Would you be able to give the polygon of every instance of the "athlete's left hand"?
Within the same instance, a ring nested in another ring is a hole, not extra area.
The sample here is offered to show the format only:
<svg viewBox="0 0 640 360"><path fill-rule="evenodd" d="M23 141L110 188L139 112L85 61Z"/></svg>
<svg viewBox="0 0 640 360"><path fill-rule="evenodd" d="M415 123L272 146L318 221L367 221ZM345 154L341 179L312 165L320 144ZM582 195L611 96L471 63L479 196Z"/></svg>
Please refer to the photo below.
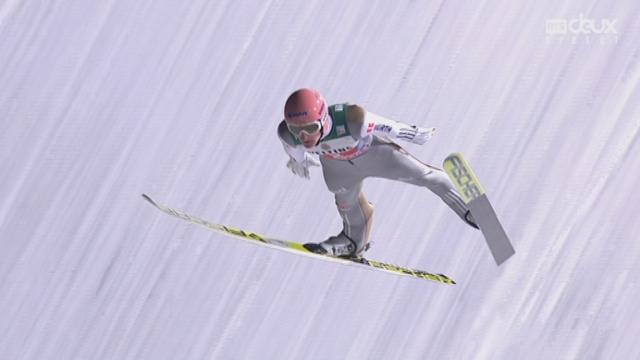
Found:
<svg viewBox="0 0 640 360"><path fill-rule="evenodd" d="M430 128L425 128L419 127L413 124L410 128L406 128L401 130L402 136L401 138L410 142L417 144L422 145L432 138L435 133L436 129L432 127Z"/></svg>

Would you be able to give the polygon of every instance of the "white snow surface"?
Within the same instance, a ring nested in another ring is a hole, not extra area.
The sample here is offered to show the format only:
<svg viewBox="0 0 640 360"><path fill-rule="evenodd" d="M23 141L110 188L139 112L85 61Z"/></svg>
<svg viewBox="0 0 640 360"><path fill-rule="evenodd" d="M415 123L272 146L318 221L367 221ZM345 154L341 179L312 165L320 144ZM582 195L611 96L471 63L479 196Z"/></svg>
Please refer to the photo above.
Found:
<svg viewBox="0 0 640 360"><path fill-rule="evenodd" d="M640 214L640 85L640 2L635 0L437 1L115 0L4 0L0 8L0 359L640 359ZM317 167L309 181L291 175L276 130L287 94L302 86L319 88L332 103L350 102L403 122L438 128L436 136L424 146L403 143L407 150L426 162L439 166L449 152L463 152L473 165L516 248L516 256L497 268L480 233L464 225L438 198L424 188L378 179L367 179L363 191L376 208L369 257L449 275L459 284L450 286L333 264L248 244L162 214L141 199L143 191L163 203L217 222L293 241L319 241L340 231L341 221ZM547 34L549 20L582 17L613 24L617 34Z"/></svg>

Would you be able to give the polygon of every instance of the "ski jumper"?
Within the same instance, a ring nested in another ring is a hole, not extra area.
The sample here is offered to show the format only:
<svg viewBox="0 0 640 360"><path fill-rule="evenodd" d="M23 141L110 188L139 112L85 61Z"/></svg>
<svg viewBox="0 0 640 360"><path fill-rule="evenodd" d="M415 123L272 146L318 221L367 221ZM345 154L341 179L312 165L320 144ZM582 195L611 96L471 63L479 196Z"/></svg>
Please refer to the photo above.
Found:
<svg viewBox="0 0 640 360"><path fill-rule="evenodd" d="M287 154L299 163L305 159L305 152L319 155L325 182L328 188L335 196L336 205L343 222L343 232L358 244L358 252L363 250L368 240L372 221L373 207L366 199L362 191L363 180L369 177L383 178L400 181L427 188L438 196L459 216L464 220L468 208L455 190L453 185L443 171L420 161L392 140L399 139L411 139L412 128L405 124L384 118L366 111L359 106L346 104L330 105L329 110L331 122L331 130L321 138L314 148L307 149L289 131L284 120L279 124L278 133Z"/></svg>

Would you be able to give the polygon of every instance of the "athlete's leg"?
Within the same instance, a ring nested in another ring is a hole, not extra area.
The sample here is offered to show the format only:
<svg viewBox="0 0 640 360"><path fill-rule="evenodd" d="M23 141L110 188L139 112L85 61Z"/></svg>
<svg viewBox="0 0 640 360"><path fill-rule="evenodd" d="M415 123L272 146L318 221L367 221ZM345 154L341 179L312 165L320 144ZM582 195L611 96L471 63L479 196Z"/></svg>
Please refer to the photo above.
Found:
<svg viewBox="0 0 640 360"><path fill-rule="evenodd" d="M369 238L372 221L373 211L373 207L366 199L362 191L362 181L364 177L364 173L354 165L347 161L322 159L321 161L326 184L330 191L334 193L336 206L343 221L343 229L341 233L327 240L324 245L341 244L346 240L353 244L353 249L350 249L352 254L359 254L364 251Z"/></svg>
<svg viewBox="0 0 640 360"><path fill-rule="evenodd" d="M372 176L401 181L419 186L426 187L438 196L462 219L471 226L477 227L470 214L467 206L458 194L449 178L441 169L431 166L420 161L400 146L394 143L381 141L374 141L367 155L373 155L378 159L374 162L368 161L367 167L369 167Z"/></svg>

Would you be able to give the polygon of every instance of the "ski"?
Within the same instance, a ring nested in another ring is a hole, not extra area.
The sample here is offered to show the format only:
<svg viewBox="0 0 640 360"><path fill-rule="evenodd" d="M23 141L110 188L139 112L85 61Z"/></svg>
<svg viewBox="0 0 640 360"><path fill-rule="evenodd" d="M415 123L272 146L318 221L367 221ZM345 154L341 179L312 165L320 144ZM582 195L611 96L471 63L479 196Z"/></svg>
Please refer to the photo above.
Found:
<svg viewBox="0 0 640 360"><path fill-rule="evenodd" d="M408 268L361 257L348 258L336 257L314 253L308 250L300 243L274 238L267 237L253 232L220 224L214 223L208 221L189 214L183 211L174 209L158 203L145 194L141 194L143 198L152 205L161 211L167 214L192 223L203 226L209 229L224 235L238 238L259 245L277 249L326 261L330 261L347 265L351 265L398 275L427 280L449 285L455 284L455 281L443 274L434 274L421 270Z"/></svg>
<svg viewBox="0 0 640 360"><path fill-rule="evenodd" d="M480 228L495 261L498 266L515 254L515 250L512 245L499 220L481 184L469 164L460 153L452 153L444 161L444 169L456 187L461 196L467 205L475 221Z"/></svg>

